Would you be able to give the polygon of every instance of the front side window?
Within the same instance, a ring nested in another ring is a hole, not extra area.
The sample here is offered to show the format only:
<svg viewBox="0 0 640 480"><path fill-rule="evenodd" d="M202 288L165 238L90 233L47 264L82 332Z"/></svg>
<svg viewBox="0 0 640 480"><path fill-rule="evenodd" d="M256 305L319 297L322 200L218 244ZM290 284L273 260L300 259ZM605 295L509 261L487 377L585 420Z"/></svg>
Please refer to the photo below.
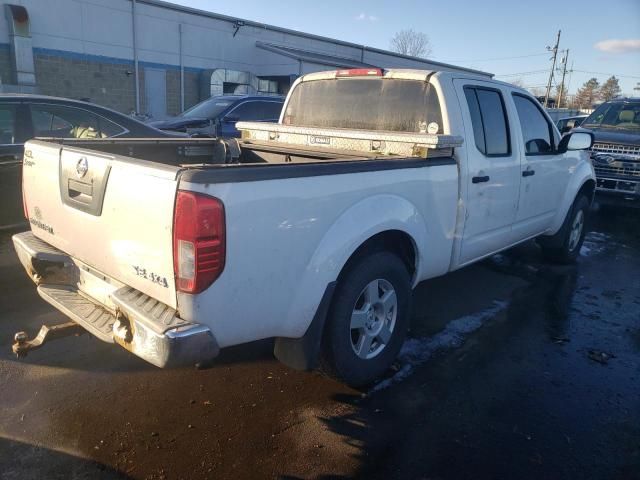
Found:
<svg viewBox="0 0 640 480"><path fill-rule="evenodd" d="M0 105L0 145L10 145L16 143L15 136L15 108L10 105Z"/></svg>
<svg viewBox="0 0 640 480"><path fill-rule="evenodd" d="M213 119L219 116L233 104L233 98L226 98L223 96L216 96L208 99L193 106L178 116L180 117L191 118L196 118Z"/></svg>
<svg viewBox="0 0 640 480"><path fill-rule="evenodd" d="M236 108L232 110L229 114L230 116L235 117L241 121L255 121L262 120L261 107L262 102L254 102L250 101L241 104Z"/></svg>
<svg viewBox="0 0 640 480"><path fill-rule="evenodd" d="M279 102L262 102L263 108L263 120L270 121L278 121L282 108L283 104Z"/></svg>
<svg viewBox="0 0 640 480"><path fill-rule="evenodd" d="M497 90L466 86L464 91L470 113L476 146L480 152L487 156L510 156L510 144L506 113L501 94Z"/></svg>
<svg viewBox="0 0 640 480"><path fill-rule="evenodd" d="M553 153L552 129L548 121L536 105L533 100L518 94L514 94L513 97L518 115L524 142L526 155L547 154Z"/></svg>

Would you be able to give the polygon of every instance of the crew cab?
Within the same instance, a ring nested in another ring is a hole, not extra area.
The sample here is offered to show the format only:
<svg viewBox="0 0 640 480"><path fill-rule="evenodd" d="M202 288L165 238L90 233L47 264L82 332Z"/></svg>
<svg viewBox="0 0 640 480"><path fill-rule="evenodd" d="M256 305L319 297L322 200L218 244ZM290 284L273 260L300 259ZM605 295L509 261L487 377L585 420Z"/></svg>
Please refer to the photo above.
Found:
<svg viewBox="0 0 640 480"><path fill-rule="evenodd" d="M365 385L384 373L396 356L406 336L413 288L421 281L453 271L537 236L545 254L554 261L571 262L577 257L585 235L584 221L595 190L595 176L586 151L592 144L591 133L575 132L563 137L534 97L513 85L466 73L407 70L358 69L307 74L296 81L289 93L278 123L238 123L242 139L34 140L27 143L24 161L25 208L32 230L13 236L15 250L44 299L101 340L118 344L157 367L211 363L221 348L274 337L276 357L293 368L322 370L351 385ZM13 348L21 353L30 343L22 333Z"/></svg>
<svg viewBox="0 0 640 480"><path fill-rule="evenodd" d="M597 203L602 204L640 207L640 98L619 98L602 104L583 122L582 127L592 132L594 136L594 143L591 149L591 158L597 178Z"/></svg>

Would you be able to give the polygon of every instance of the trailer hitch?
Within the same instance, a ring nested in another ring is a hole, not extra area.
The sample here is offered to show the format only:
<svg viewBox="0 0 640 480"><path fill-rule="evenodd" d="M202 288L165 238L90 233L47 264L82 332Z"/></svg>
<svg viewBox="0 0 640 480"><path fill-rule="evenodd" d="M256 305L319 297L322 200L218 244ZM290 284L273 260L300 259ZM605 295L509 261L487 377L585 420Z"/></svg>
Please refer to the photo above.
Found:
<svg viewBox="0 0 640 480"><path fill-rule="evenodd" d="M40 348L46 342L73 335L78 335L84 332L84 328L72 321L65 323L51 326L43 325L35 338L29 339L28 334L23 331L17 332L14 337L15 341L12 346L12 351L19 358L23 358L27 356L28 352Z"/></svg>

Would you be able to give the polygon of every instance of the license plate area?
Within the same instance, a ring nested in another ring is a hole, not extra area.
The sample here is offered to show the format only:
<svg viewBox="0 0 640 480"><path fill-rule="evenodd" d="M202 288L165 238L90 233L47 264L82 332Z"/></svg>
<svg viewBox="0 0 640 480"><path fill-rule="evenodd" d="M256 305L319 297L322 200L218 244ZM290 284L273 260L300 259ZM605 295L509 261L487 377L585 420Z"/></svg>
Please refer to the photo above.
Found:
<svg viewBox="0 0 640 480"><path fill-rule="evenodd" d="M125 285L80 262L75 261L78 268L79 278L77 287L80 292L101 304L114 314L116 307L111 298L112 293Z"/></svg>

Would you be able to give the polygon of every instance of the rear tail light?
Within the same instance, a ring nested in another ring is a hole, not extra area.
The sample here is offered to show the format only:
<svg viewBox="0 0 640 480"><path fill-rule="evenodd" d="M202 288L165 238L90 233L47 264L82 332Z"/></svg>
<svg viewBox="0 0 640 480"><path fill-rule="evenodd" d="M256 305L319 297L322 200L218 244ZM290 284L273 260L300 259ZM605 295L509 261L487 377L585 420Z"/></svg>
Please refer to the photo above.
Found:
<svg viewBox="0 0 640 480"><path fill-rule="evenodd" d="M352 69L338 70L336 73L336 77L343 77L364 76L383 76L383 72L382 69L376 68L371 68L369 69Z"/></svg>
<svg viewBox="0 0 640 480"><path fill-rule="evenodd" d="M185 191L178 191L176 201L174 217L173 241L174 267L177 290L188 293L200 293L210 286L223 271L225 263L226 234L224 205L219 199L202 194Z"/></svg>

